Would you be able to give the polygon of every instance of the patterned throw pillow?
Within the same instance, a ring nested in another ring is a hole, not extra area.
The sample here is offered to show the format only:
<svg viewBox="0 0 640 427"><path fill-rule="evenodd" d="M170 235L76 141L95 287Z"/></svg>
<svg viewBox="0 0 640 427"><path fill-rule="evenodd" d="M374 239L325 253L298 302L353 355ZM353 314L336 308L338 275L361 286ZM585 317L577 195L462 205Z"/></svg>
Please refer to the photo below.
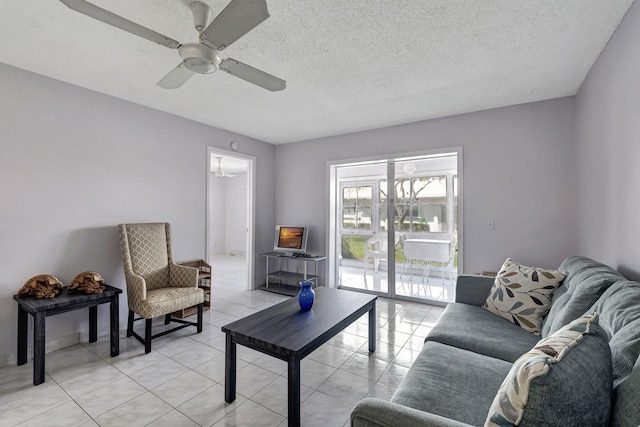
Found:
<svg viewBox="0 0 640 427"><path fill-rule="evenodd" d="M484 427L527 426L565 426L569 425L590 426L600 426L608 424L611 402L610 396L612 391L612 363L606 332L597 325L597 313L592 313L575 320L548 337L540 340L536 346L517 360L504 380L491 405Z"/></svg>
<svg viewBox="0 0 640 427"><path fill-rule="evenodd" d="M566 277L566 273L558 271L541 269L520 264L508 257L497 275L488 297L485 302L484 308L539 336L542 325L542 317L550 308L552 294L558 287L561 281Z"/></svg>

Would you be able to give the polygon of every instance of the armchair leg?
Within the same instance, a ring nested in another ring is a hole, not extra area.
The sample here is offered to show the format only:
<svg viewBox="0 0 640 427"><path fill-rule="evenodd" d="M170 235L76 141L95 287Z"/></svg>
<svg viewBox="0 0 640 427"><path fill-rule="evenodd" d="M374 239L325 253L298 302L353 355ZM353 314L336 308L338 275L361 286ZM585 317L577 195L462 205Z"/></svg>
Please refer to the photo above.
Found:
<svg viewBox="0 0 640 427"><path fill-rule="evenodd" d="M144 339L142 336L135 332L133 326L135 321L144 319L140 317L136 319L133 311L129 310L129 315L127 325L127 335L128 337L132 336L145 346L145 354L150 353L152 340L183 328L196 325L197 333L201 333L203 328L203 303L197 305L197 322L193 322L192 320L185 320L177 318L172 318L170 314L165 315L165 324L172 322L180 323L181 325L172 329L163 330L155 335L152 334L152 318L145 319L145 328Z"/></svg>
<svg viewBox="0 0 640 427"><path fill-rule="evenodd" d="M145 319L145 350L145 354L146 354L150 353L151 349L152 332L152 319Z"/></svg>
<svg viewBox="0 0 640 427"><path fill-rule="evenodd" d="M165 317L164 324L167 325L171 322L171 314L169 313L170 314L166 314Z"/></svg>
<svg viewBox="0 0 640 427"><path fill-rule="evenodd" d="M131 310L129 310L129 311L126 336L129 337L133 336L132 335L134 319L134 312Z"/></svg>
<svg viewBox="0 0 640 427"><path fill-rule="evenodd" d="M201 333L203 328L203 303L201 303L197 305L197 333Z"/></svg>

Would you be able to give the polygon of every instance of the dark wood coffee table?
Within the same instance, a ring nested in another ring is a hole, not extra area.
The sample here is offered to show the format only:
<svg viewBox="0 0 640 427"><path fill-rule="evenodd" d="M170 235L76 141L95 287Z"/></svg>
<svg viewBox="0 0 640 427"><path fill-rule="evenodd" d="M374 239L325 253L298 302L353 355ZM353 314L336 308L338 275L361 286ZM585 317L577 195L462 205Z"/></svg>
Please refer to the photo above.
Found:
<svg viewBox="0 0 640 427"><path fill-rule="evenodd" d="M315 290L316 295L312 310L302 312L296 297L221 327L226 334L225 375L225 399L229 404L236 399L236 344L240 344L288 362L288 426L300 426L300 361L364 314L369 312L369 351L374 353L376 344L376 296L329 288L321 287Z"/></svg>

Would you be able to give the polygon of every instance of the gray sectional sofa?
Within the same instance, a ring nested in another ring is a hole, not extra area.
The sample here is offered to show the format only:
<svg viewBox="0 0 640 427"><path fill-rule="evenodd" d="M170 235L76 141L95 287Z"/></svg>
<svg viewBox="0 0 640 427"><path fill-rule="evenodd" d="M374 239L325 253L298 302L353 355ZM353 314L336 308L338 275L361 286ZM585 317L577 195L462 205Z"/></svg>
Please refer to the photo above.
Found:
<svg viewBox="0 0 640 427"><path fill-rule="evenodd" d="M541 338L547 337L585 313L598 312L597 324L607 334L603 339L605 349L607 340L612 358L600 357L593 362L594 371L587 367L562 380L563 396L554 396L556 385L546 385L544 392L546 403L536 405L535 398L530 396L521 425L605 425L627 427L640 426L640 283L628 281L616 271L586 257L569 257L558 268L568 274L553 296L551 307L544 320L540 337L486 310L482 306L493 284L493 278L464 275L458 277L456 285L456 302L449 304L425 341L423 349L390 401L367 398L356 405L351 416L351 426L483 426L496 393L517 359L536 345ZM575 399L581 404L605 414L604 423L586 413L571 413L574 409ZM610 375L605 382L609 386L589 391L583 380L598 376ZM599 371L594 366L605 363L607 369Z"/></svg>

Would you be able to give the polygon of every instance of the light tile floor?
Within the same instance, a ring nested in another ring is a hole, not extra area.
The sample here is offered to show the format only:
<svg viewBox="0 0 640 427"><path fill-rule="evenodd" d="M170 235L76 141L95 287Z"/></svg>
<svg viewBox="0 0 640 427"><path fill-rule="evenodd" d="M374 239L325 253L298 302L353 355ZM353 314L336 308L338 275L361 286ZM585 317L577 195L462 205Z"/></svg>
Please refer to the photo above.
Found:
<svg viewBox="0 0 640 427"><path fill-rule="evenodd" d="M440 277L436 276L432 277L425 277L423 269L415 267L411 270L411 274L403 271L403 263L398 263L396 267L396 276L395 280L396 288L396 295L440 302L450 302L454 300L455 279L446 275L444 280ZM363 268L349 267L341 266L339 272L339 280L342 286L347 288L378 291L386 294L388 291L387 271L382 270L375 272L369 269L365 276Z"/></svg>
<svg viewBox="0 0 640 427"><path fill-rule="evenodd" d="M248 291L238 285L244 269L244 257L214 257L212 309L205 312L204 331L199 335L190 327L154 340L151 354L145 355L141 344L121 332L119 357L109 357L109 341L107 336L100 337L96 343L82 343L47 354L45 383L35 387L32 383L32 362L22 366L7 366L0 368L0 426L126 426L287 426L286 363L243 347L238 346L237 399L232 405L224 402L224 336L220 326L289 298L263 291ZM301 417L304 426L347 426L353 405L366 396L389 399L420 350L425 336L439 317L443 308L379 298L377 305L378 339L376 352L369 355L367 341L367 314L302 361L301 368ZM165 327L159 320L153 331Z"/></svg>

